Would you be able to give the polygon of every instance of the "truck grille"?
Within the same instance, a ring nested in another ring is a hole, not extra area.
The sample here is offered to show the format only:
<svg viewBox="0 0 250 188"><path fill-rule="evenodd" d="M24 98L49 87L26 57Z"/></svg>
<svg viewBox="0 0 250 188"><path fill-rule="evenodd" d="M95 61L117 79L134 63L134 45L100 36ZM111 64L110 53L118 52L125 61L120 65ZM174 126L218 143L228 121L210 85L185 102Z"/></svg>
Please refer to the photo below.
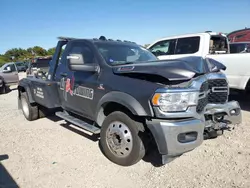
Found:
<svg viewBox="0 0 250 188"><path fill-rule="evenodd" d="M207 104L210 103L223 103L227 102L228 98L228 84L226 80L224 79L211 79L213 80L209 80L201 85L200 92L200 99L198 100L198 104L196 108L197 113L201 113L204 109ZM207 91L209 91L208 94L207 93L206 95Z"/></svg>
<svg viewBox="0 0 250 188"><path fill-rule="evenodd" d="M200 92L200 97L201 97L198 101L198 106L197 104L196 110L198 113L202 112L205 107L208 103L208 96L205 95L206 91L208 91L209 84L207 83L209 82L205 82L201 85Z"/></svg>
<svg viewBox="0 0 250 188"><path fill-rule="evenodd" d="M208 97L204 97L204 98L198 100L198 104L196 108L197 113L201 113L204 109L205 107L208 103Z"/></svg>
<svg viewBox="0 0 250 188"><path fill-rule="evenodd" d="M226 80L224 79L214 79L212 80L208 80L209 89L210 91L208 95L208 102L211 103L223 103L227 102L228 98L228 84Z"/></svg>

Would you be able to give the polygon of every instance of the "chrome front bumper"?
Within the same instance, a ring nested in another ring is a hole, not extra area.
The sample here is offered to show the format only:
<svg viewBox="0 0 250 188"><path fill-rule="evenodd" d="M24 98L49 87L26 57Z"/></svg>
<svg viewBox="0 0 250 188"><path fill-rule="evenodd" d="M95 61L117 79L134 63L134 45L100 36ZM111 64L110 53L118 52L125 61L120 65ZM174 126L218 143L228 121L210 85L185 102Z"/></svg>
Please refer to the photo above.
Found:
<svg viewBox="0 0 250 188"><path fill-rule="evenodd" d="M173 157L178 156L184 153L192 150L202 144L203 139L203 135L205 122L201 120L197 119L193 119L181 121L172 121L164 120L154 119L146 122L148 127L153 135L155 139L160 154L162 155L166 155L170 157Z"/></svg>

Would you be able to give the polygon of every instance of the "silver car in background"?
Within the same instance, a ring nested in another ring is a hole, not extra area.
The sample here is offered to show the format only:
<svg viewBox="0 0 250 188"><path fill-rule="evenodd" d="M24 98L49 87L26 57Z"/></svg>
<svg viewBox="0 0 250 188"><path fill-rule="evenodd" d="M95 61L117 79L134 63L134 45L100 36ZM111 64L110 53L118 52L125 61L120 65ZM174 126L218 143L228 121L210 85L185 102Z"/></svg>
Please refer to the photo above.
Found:
<svg viewBox="0 0 250 188"><path fill-rule="evenodd" d="M18 84L19 81L18 70L15 64L16 63L7 63L0 67L0 94L2 94L6 93L9 86Z"/></svg>

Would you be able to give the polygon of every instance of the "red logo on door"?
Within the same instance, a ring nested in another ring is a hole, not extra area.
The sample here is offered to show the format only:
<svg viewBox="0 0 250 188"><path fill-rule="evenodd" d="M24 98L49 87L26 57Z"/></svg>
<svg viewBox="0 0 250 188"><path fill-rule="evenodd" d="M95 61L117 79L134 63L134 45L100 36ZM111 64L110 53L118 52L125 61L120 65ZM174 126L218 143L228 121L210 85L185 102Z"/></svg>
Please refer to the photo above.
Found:
<svg viewBox="0 0 250 188"><path fill-rule="evenodd" d="M66 83L65 89L66 93L69 92L71 96L72 94L73 96L73 90L74 82L74 78L73 76L71 81L69 78L67 78Z"/></svg>

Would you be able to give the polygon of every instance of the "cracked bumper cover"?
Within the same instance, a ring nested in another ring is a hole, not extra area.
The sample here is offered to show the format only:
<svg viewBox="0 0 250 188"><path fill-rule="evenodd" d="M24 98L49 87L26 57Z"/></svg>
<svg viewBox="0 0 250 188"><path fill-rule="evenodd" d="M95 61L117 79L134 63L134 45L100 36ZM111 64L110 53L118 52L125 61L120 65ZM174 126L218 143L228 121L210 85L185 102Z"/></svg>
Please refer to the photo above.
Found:
<svg viewBox="0 0 250 188"><path fill-rule="evenodd" d="M202 144L203 138L204 127L205 123L201 120L195 119L186 120L182 121L169 121L163 120L155 119L147 122L147 126L151 131L158 147L159 153L162 155L168 155L169 157L173 157L178 156L184 153L192 150ZM192 134L194 138L189 142L181 142L179 138L185 133Z"/></svg>
<svg viewBox="0 0 250 188"><path fill-rule="evenodd" d="M208 115L225 114L224 117L224 121L225 119L228 125L233 124L231 125L239 124L242 122L242 118L241 109L239 103L236 101L231 101L224 104L208 104L206 107L206 109L205 114Z"/></svg>
<svg viewBox="0 0 250 188"><path fill-rule="evenodd" d="M206 125L205 118L199 118L201 119L195 118L190 118L183 120L173 120L155 119L145 122L153 135L157 145L160 154L172 158L179 156L182 154L192 150L201 145L203 141L203 137L204 129ZM222 112L226 113L225 118L228 122L228 124L237 124L241 123L241 110L239 105L237 101L234 101L223 104L212 104L207 106L205 113L212 114L220 113ZM235 111L237 113L231 113ZM203 115L200 117L204 117L204 113Z"/></svg>

